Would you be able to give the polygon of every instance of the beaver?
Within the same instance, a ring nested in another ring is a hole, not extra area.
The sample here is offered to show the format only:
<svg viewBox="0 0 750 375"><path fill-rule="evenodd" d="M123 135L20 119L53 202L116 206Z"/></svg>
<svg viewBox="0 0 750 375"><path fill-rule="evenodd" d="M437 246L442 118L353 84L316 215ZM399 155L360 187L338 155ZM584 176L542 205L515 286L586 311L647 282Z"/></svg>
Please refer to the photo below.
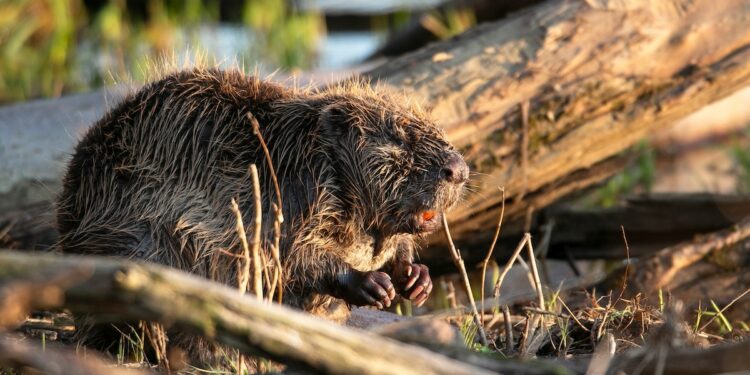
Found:
<svg viewBox="0 0 750 375"><path fill-rule="evenodd" d="M172 73L130 95L93 125L76 147L67 169L57 207L59 247L65 253L117 256L159 263L236 286L235 259L229 255L242 245L235 229L237 222L229 203L235 198L243 217L252 219L255 205L248 166L256 164L262 192L263 223L274 223L276 195L271 172L275 172L282 201L279 249L285 283L283 303L310 311L338 300L354 306L389 307L397 294L421 306L433 290L428 268L413 261L419 237L440 227L442 212L459 202L469 172L467 165L426 111L402 94L355 79L321 88L289 88L233 70L196 69ZM269 244L274 239L274 225L262 225L262 243ZM261 137L254 135L251 118L257 119ZM270 164L259 139L266 141Z"/></svg>

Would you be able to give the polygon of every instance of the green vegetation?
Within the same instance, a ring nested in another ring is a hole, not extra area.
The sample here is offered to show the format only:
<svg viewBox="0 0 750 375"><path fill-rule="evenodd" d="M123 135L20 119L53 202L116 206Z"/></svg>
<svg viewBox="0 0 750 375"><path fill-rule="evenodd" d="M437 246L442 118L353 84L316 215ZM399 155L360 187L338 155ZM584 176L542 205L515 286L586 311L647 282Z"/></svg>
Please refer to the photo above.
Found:
<svg viewBox="0 0 750 375"><path fill-rule="evenodd" d="M588 198L586 203L590 205L604 207L610 207L615 205L624 197L636 193L650 193L655 179L655 172L656 168L654 152L650 145L645 142L641 142L635 149L636 156L636 163L613 177L602 187L595 192Z"/></svg>
<svg viewBox="0 0 750 375"><path fill-rule="evenodd" d="M0 3L0 103L40 97L58 96L64 93L86 90L113 81L130 81L141 82L147 78L147 69L154 61L173 60L184 51L199 56L204 53L200 37L204 26L216 25L219 19L218 2L203 0L151 0L146 3L145 14L131 14L125 0L111 0L90 15L82 0L11 0ZM285 1L265 0L251 1L245 0L242 10L242 21L247 30L246 45L242 45L237 60L247 62L252 69L257 61L284 69L309 68L315 60L315 47L324 29L322 18L316 13L299 13L287 6Z"/></svg>
<svg viewBox="0 0 750 375"><path fill-rule="evenodd" d="M427 16L422 18L422 25L440 39L446 39L461 33L472 27L477 23L475 15L472 9L453 8L444 12L434 11L430 12Z"/></svg>
<svg viewBox="0 0 750 375"><path fill-rule="evenodd" d="M313 13L302 14L291 11L284 1L272 0L259 0L255 1L246 1L243 14L243 23L256 31L257 38L254 47L255 55L267 57L272 64L288 69L299 68L309 68L315 54L315 48L324 29L323 19L320 15Z"/></svg>

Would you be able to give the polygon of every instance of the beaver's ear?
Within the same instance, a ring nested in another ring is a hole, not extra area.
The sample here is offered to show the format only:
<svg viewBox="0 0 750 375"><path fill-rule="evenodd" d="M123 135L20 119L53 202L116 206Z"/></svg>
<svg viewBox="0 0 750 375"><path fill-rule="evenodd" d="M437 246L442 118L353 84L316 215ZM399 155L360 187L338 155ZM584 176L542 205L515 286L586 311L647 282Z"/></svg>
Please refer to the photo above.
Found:
<svg viewBox="0 0 750 375"><path fill-rule="evenodd" d="M343 102L337 102L327 105L320 111L319 120L320 131L328 136L335 137L330 139L335 139L342 136L352 130L359 128L358 124L361 120L360 116L357 116L356 109L352 107L349 103Z"/></svg>

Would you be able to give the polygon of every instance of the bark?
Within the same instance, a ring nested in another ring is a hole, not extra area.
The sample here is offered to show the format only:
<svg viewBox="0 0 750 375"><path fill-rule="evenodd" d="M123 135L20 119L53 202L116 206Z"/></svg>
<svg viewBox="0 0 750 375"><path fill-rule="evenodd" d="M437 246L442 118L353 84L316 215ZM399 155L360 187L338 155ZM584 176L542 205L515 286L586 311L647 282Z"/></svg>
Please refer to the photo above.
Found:
<svg viewBox="0 0 750 375"><path fill-rule="evenodd" d="M10 251L0 251L0 285L3 316L21 292L26 294L24 309L65 305L75 311L96 314L99 318L110 319L159 321L168 326L208 337L237 348L248 354L261 355L286 363L301 365L310 370L331 373L410 373L479 374L497 372L508 374L549 374L582 373L583 366L575 362L525 361L499 360L452 345L454 331L444 325L404 323L378 329L384 334L429 346L430 342L423 342L424 332L439 332L449 338L440 346L430 346L444 355L387 339L371 333L340 327L281 306L261 302L251 296L241 295L236 290L171 269L158 266L103 258L24 254ZM709 373L745 370L749 368L746 342L722 345L705 350L691 349L668 349L663 352L666 373ZM110 373L112 368L102 372L99 362L80 362L69 353L55 349L40 357L38 348L20 345L0 336L0 363L31 366L45 373L59 373L58 363L67 363L67 373ZM630 370L643 364L648 368L655 366L659 358L649 349L629 352L615 357L610 372ZM692 362L712 363L710 368L684 364ZM33 284L44 290L36 299Z"/></svg>
<svg viewBox="0 0 750 375"><path fill-rule="evenodd" d="M278 305L265 303L235 290L179 271L151 264L142 264L105 258L23 254L11 251L0 251L0 286L11 285L11 290L18 290L17 286L37 282L47 289L40 298L26 297L23 308L48 308L59 305L61 300L72 311L96 314L99 318L129 321L143 320L160 322L166 326L206 337L239 349L245 353L262 356L284 363L299 365L319 372L345 374L355 373L370 374L485 374L490 372L479 367L459 362L421 348L386 339L375 334L339 326ZM517 373L559 373L563 369L550 364L542 364ZM1 299L4 309L12 309L14 298ZM59 285L59 294L48 289L54 284Z"/></svg>
<svg viewBox="0 0 750 375"><path fill-rule="evenodd" d="M368 73L372 77L382 79L394 86L412 89L434 107L434 115L446 130L450 138L464 153L476 174L472 180L475 191L467 197L466 203L450 214L451 227L460 248L462 239L487 236L494 228L500 205L499 186L505 186L508 199L515 201L526 195L550 191L556 182L575 172L587 169L623 151L656 130L665 128L681 118L750 84L750 30L745 25L749 10L743 1L673 0L667 1L561 0L545 2L504 20L479 26L451 40L433 45L390 62ZM520 108L525 102L529 108L527 150L522 153L523 135ZM436 234L430 241L439 246L434 251L444 251L444 242Z"/></svg>

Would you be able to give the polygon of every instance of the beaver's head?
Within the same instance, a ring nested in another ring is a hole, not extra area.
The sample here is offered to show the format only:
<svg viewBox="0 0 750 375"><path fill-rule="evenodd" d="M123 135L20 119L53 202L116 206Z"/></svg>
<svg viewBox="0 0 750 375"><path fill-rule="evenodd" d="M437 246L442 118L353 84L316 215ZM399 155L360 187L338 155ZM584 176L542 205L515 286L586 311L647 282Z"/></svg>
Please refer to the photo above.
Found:
<svg viewBox="0 0 750 375"><path fill-rule="evenodd" d="M376 230L383 234L409 233L416 234L433 231L441 227L441 212L450 208L459 201L469 174L469 168L462 157L447 140L442 130L431 121L425 112L402 96L380 90L356 86L343 88L335 95L329 96L330 102L320 111L320 125L329 143L330 157L339 180L343 201L350 205L346 210L362 217L362 224L369 230Z"/></svg>

